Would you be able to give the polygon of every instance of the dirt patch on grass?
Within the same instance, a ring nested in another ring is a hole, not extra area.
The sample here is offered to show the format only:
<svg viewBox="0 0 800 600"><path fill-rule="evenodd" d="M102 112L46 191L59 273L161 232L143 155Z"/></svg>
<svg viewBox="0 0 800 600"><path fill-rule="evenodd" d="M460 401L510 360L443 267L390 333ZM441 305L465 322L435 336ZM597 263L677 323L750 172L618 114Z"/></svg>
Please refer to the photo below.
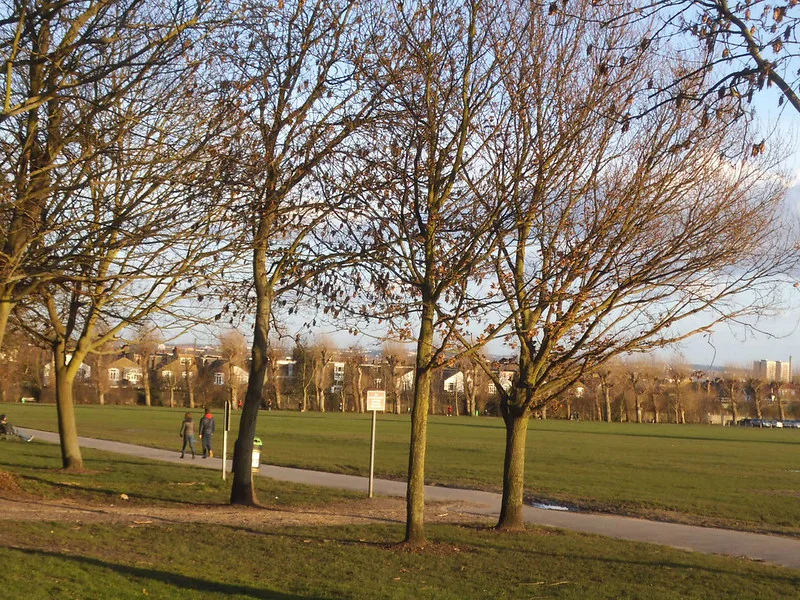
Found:
<svg viewBox="0 0 800 600"><path fill-rule="evenodd" d="M14 497L23 495L23 491L14 475L4 471L0 471L0 496L10 496Z"/></svg>
<svg viewBox="0 0 800 600"><path fill-rule="evenodd" d="M405 523L405 500L398 498L379 497L310 508L291 508L285 509L242 507L223 505L194 505L183 507L174 507L131 505L121 498L113 504L101 505L88 505L71 501L31 499L17 494L5 494L0 487L0 514L3 520L54 521L54 522L127 524L131 527L141 527L158 524L183 523L212 523L258 529L259 527L337 525L369 523ZM426 522L475 523L476 517L468 503L437 503L426 507Z"/></svg>

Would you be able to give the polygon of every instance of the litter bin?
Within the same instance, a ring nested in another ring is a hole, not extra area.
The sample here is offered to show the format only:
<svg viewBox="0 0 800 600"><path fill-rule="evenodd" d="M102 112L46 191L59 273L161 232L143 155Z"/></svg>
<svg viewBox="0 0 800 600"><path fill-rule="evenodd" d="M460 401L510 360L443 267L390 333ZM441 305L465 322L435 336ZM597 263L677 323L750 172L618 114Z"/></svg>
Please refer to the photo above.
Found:
<svg viewBox="0 0 800 600"><path fill-rule="evenodd" d="M258 472L260 467L260 457L263 444L259 437L255 437L253 441L251 468L254 473Z"/></svg>

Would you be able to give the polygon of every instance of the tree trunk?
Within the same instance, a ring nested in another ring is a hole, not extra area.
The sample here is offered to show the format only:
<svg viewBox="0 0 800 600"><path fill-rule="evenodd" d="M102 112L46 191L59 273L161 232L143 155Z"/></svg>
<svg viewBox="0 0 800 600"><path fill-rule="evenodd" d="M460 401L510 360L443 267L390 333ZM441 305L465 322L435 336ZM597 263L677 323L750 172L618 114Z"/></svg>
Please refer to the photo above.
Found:
<svg viewBox="0 0 800 600"><path fill-rule="evenodd" d="M98 401L99 405L103 406L105 403L105 392L102 388L98 388Z"/></svg>
<svg viewBox="0 0 800 600"><path fill-rule="evenodd" d="M66 349L63 342L58 344L53 348L57 414L63 469L78 470L84 468L79 443L74 410L73 385L81 359L75 352L68 366L66 362Z"/></svg>
<svg viewBox="0 0 800 600"><path fill-rule="evenodd" d="M414 545L421 545L425 543L424 521L424 482L427 435L427 418L431 395L432 373L429 362L432 355L434 331L433 324L434 306L432 302L424 302L417 349L415 387L411 415L411 429L409 453L408 479L406 500L407 508L407 516L405 542Z"/></svg>
<svg viewBox="0 0 800 600"><path fill-rule="evenodd" d="M471 376L470 380L465 387L466 411L469 416L474 416L476 409L476 391L475 378L474 373Z"/></svg>
<svg viewBox="0 0 800 600"><path fill-rule="evenodd" d="M0 350L2 350L4 338L8 323L9 317L14 305L10 300L0 300Z"/></svg>
<svg viewBox="0 0 800 600"><path fill-rule="evenodd" d="M604 421L610 423L612 420L610 397L608 386L604 385L603 387L604 407Z"/></svg>
<svg viewBox="0 0 800 600"><path fill-rule="evenodd" d="M503 474L503 489L500 516L496 527L501 530L524 530L523 506L524 502L524 473L526 445L529 411L523 408L508 406L502 410L506 431L506 441ZM507 400L502 402L507 405Z"/></svg>
<svg viewBox="0 0 800 600"><path fill-rule="evenodd" d="M149 357L145 357L143 361L143 383L145 399L145 406L152 406L152 394L150 384L150 378L148 365L149 361Z"/></svg>
<svg viewBox="0 0 800 600"><path fill-rule="evenodd" d="M263 392L267 377L269 344L268 339L272 300L272 293L267 276L266 259L266 249L263 242L255 247L253 257L254 281L256 293L256 312L254 328L254 336L251 354L250 374L241 414L239 434L234 445L233 466L233 478L231 490L231 504L248 505L253 506L258 504L251 471L253 444L256 432L258 414L263 398ZM268 224L262 222L260 230L263 240L263 230Z"/></svg>
<svg viewBox="0 0 800 600"><path fill-rule="evenodd" d="M760 396L758 392L757 391L754 395L754 399L756 412L756 415L758 419L762 419L763 418L761 405Z"/></svg>
<svg viewBox="0 0 800 600"><path fill-rule="evenodd" d="M280 379L276 376L273 378L275 390L276 404L276 410L281 410L282 406L282 396Z"/></svg>
<svg viewBox="0 0 800 600"><path fill-rule="evenodd" d="M189 406L190 410L195 408L194 393L194 389L191 378L191 370L188 364L185 371L186 379L186 385L188 397Z"/></svg>
<svg viewBox="0 0 800 600"><path fill-rule="evenodd" d="M366 412L366 408L362 386L362 382L363 374L360 366L355 365L354 390L356 409L360 414Z"/></svg>
<svg viewBox="0 0 800 600"><path fill-rule="evenodd" d="M635 394L635 403L636 423L642 423L642 419L643 417L642 412L641 399L639 394Z"/></svg>
<svg viewBox="0 0 800 600"><path fill-rule="evenodd" d="M401 414L401 393L398 388L396 376L396 368L394 364L390 364L390 373L391 389L394 396L395 414Z"/></svg>
<svg viewBox="0 0 800 600"><path fill-rule="evenodd" d="M782 421L786 420L785 413L785 411L783 399L779 393L777 397L777 399L779 410L779 417L781 421Z"/></svg>

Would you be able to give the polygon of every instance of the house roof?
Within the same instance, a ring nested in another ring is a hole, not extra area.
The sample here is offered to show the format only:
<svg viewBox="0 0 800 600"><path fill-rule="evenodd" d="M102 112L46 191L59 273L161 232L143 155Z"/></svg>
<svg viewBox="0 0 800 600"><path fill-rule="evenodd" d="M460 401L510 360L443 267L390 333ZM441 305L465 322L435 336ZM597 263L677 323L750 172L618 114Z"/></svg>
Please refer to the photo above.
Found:
<svg viewBox="0 0 800 600"><path fill-rule="evenodd" d="M137 369L141 370L141 366L129 359L125 357L123 357L116 360L109 365L109 368L128 369Z"/></svg>
<svg viewBox="0 0 800 600"><path fill-rule="evenodd" d="M169 363L160 366L158 370L164 371L168 370L174 372L181 372L188 371L196 373L197 372L197 368L195 364L181 364L180 359L176 359Z"/></svg>

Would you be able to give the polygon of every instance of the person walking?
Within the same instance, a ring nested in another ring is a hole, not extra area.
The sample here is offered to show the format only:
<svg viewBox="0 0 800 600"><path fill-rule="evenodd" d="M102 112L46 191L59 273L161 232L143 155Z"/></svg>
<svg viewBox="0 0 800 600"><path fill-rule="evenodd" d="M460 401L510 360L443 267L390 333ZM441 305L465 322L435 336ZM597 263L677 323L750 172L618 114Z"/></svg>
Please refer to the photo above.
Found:
<svg viewBox="0 0 800 600"><path fill-rule="evenodd" d="M7 414L0 414L0 433L8 435L15 435L26 442L30 442L34 439L34 435L26 436L22 431L17 429L7 422Z"/></svg>
<svg viewBox="0 0 800 600"><path fill-rule="evenodd" d="M180 458L184 458L186 448L188 444L191 451L193 460L196 457L194 445L194 423L191 414L187 412L182 423L179 435L183 438L183 443Z"/></svg>
<svg viewBox="0 0 800 600"><path fill-rule="evenodd" d="M200 421L199 428L199 433L203 450L203 458L213 457L212 442L212 437L215 431L215 420L209 408L207 408L204 415Z"/></svg>

